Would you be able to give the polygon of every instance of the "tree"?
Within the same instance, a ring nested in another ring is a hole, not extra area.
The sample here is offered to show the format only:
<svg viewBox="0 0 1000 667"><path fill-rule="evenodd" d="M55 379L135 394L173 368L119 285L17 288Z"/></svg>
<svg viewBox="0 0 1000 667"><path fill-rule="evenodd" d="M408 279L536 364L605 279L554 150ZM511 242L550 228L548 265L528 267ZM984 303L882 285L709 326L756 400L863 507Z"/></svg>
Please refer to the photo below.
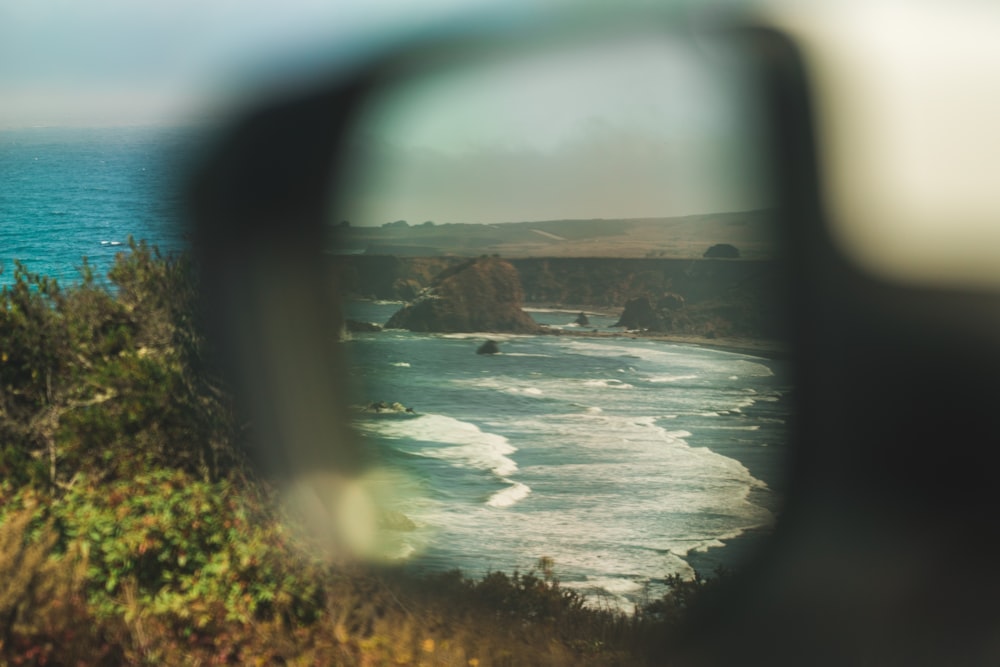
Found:
<svg viewBox="0 0 1000 667"><path fill-rule="evenodd" d="M14 283L0 293L0 479L64 489L80 473L96 479L127 478L152 465L180 469L209 480L221 477L234 465L235 419L227 393L211 371L196 305L196 286L189 262L185 258L161 257L156 249L129 239L130 252L119 254L108 276L114 291L98 286L85 260L82 268L83 282L68 289L17 264Z"/></svg>
<svg viewBox="0 0 1000 667"><path fill-rule="evenodd" d="M733 245L723 243L714 245L707 249L703 256L706 258L739 258L740 254L739 250Z"/></svg>

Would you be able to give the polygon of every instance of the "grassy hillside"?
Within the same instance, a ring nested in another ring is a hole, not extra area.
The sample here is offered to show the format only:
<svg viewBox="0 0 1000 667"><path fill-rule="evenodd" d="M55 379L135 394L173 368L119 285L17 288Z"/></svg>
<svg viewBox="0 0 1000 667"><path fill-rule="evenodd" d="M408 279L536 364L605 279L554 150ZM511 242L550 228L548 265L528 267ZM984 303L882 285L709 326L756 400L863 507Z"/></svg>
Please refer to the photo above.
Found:
<svg viewBox="0 0 1000 667"><path fill-rule="evenodd" d="M774 258L773 222L769 211L708 214L679 217L609 220L558 220L481 225L455 223L414 225L395 223L380 227L337 227L337 247L341 253L421 256L499 254L506 258L541 257L611 257L618 258L655 257L698 258L715 243L729 243L739 248L742 257L754 259Z"/></svg>

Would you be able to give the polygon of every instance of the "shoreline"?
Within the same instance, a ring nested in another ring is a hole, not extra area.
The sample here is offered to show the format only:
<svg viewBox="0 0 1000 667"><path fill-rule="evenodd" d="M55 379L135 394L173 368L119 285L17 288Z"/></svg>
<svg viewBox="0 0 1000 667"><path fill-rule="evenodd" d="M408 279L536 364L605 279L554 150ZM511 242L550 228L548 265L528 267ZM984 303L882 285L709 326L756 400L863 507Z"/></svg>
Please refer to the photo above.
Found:
<svg viewBox="0 0 1000 667"><path fill-rule="evenodd" d="M790 350L786 342L776 339L770 339L746 337L711 337L663 332L626 330L616 331L597 331L584 328L576 329L554 329L542 324L540 335L569 336L596 338L620 338L653 340L671 343L696 346L776 360L782 360L790 358ZM563 304L525 303L521 308L529 313L533 310L566 312L568 313L579 312L617 318L621 313L621 309L614 309L589 305L575 304L567 305Z"/></svg>
<svg viewBox="0 0 1000 667"><path fill-rule="evenodd" d="M782 340L744 337L722 337L710 338L703 336L644 331L597 331L590 329L552 329L543 325L541 335L638 340L653 340L668 343L696 346L778 361L787 360L791 355L789 346ZM737 535L724 540L720 540L721 544L699 551L688 552L683 558L699 575L711 578L719 577L720 571L730 574L741 569L751 563L764 551L774 534L774 525L749 527ZM528 311L533 309L549 311L582 312L610 317L618 317L621 311L585 305L559 305L531 303L522 307ZM746 466L746 462L732 452L713 449L717 453L737 460Z"/></svg>
<svg viewBox="0 0 1000 667"><path fill-rule="evenodd" d="M695 346L774 360L785 360L791 356L788 345L782 340L746 337L710 337L687 334L677 334L661 332L626 330L616 331L603 331L584 328L576 329L556 329L544 324L539 324L539 330L532 335L580 337L589 338L620 338L653 340L670 343ZM589 306L573 306L538 304L526 304L521 308L528 313L532 311L577 313L581 312L608 317L616 318L621 314L608 309ZM472 334L509 333L482 331L468 333ZM356 299L357 301L377 303L377 301L369 299ZM384 324L372 322L383 328ZM401 301L392 303L406 303Z"/></svg>
<svg viewBox="0 0 1000 667"><path fill-rule="evenodd" d="M652 340L670 343L696 346L769 359L780 360L789 358L790 353L787 347L782 341L767 339L741 338L712 338L701 336L645 331L641 332L633 331L611 332L603 331L581 331L550 329L543 326L540 335L581 337L592 338L619 338Z"/></svg>
<svg viewBox="0 0 1000 667"><path fill-rule="evenodd" d="M779 364L790 356L787 349L780 341L747 337L709 337L658 332L629 331L622 328L609 330L608 323L616 322L620 312L616 309L579 305L570 305L534 302L522 305L524 310L546 322L557 323L550 326L542 325L530 337L564 336L588 339L618 340L623 344L633 341L657 341L669 344L700 347L775 361ZM701 551L689 551L681 558L690 567L704 576L714 577L719 567L732 571L740 570L753 560L773 536L773 525L754 526ZM696 443L692 440L691 447L705 447L718 454L738 461L750 470L754 476L771 486L771 478L758 475L753 463L758 460L751 457L749 461L731 448ZM573 319L562 314L575 315L582 311L590 316L599 315L597 330L586 326L561 328L562 323ZM490 332L470 332L471 336L490 337ZM782 485L776 483L775 490Z"/></svg>

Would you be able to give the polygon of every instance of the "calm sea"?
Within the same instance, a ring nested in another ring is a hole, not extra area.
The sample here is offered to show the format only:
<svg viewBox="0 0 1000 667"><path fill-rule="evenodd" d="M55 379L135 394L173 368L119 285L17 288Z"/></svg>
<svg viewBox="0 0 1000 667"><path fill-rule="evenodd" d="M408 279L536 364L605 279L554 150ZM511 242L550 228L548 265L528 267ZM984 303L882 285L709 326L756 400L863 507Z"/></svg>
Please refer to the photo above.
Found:
<svg viewBox="0 0 1000 667"><path fill-rule="evenodd" d="M183 129L142 127L97 128L35 128L0 131L0 266L0 285L12 281L14 259L24 262L29 270L58 278L61 284L70 284L79 278L77 269L85 255L101 276L107 271L129 235L158 244L162 251L178 250L184 246L184 232L178 224L176 192L183 174L182 164L192 148L195 132Z"/></svg>
<svg viewBox="0 0 1000 667"><path fill-rule="evenodd" d="M358 410L356 425L392 468L397 494L394 508L414 522L415 530L392 533L389 555L424 570L460 568L471 574L530 569L540 556L552 558L562 582L600 600L624 606L655 592L665 576L723 564L736 566L749 536L765 533L779 511L789 379L781 362L701 348L644 340L533 336L499 336L501 355L475 355L483 335L430 335L387 331L355 335L348 343L358 401L396 401L414 409L416 415L375 415ZM190 131L161 128L126 128L79 130L43 128L0 132L0 285L11 281L14 259L26 262L29 268L72 284L83 256L104 273L129 235L155 243L168 252L186 245L177 220L176 190L194 137ZM384 323L400 304L351 303L350 317ZM570 328L576 312L535 310L530 314L544 324ZM613 319L591 314L592 328L608 328Z"/></svg>

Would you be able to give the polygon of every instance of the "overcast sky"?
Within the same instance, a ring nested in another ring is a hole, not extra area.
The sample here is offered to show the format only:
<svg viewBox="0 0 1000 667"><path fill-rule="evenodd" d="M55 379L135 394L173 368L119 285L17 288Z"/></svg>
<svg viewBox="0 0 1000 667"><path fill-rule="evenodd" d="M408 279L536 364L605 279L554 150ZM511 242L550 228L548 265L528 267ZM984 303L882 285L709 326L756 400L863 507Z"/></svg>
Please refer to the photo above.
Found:
<svg viewBox="0 0 1000 667"><path fill-rule="evenodd" d="M355 224L369 225L404 219L415 225L424 221L489 223L547 219L655 217L760 208L768 205L762 177L767 168L759 153L755 107L732 77L731 62L710 53L686 36L671 38L642 31L545 53L532 53L490 64L474 64L399 92L384 100L364 132L370 160L352 207L343 214Z"/></svg>
<svg viewBox="0 0 1000 667"><path fill-rule="evenodd" d="M82 3L75 0L0 0L0 128L46 125L102 125L174 122L183 115L214 104L213 91L227 75L240 72L242 64L264 62L273 54L276 58L309 44L335 44L338 40L383 26L417 25L469 5L486 4L485 0L424 0L418 4L401 0L88 0Z"/></svg>
<svg viewBox="0 0 1000 667"><path fill-rule="evenodd" d="M547 57L534 57L441 77L396 94L364 130L371 157L350 209L341 213L356 224L381 224L388 221L493 222L562 218L647 217L754 208L765 205L752 143L755 118L747 101L705 64L690 43L681 48L639 37ZM178 124L205 117L253 74L249 63L276 62L306 45L332 44L381 27L426 24L479 1L429 0L418 4L399 0L298 0L278 3L271 0L175 0L164 2L48 0L44 2L0 1L0 127Z"/></svg>

